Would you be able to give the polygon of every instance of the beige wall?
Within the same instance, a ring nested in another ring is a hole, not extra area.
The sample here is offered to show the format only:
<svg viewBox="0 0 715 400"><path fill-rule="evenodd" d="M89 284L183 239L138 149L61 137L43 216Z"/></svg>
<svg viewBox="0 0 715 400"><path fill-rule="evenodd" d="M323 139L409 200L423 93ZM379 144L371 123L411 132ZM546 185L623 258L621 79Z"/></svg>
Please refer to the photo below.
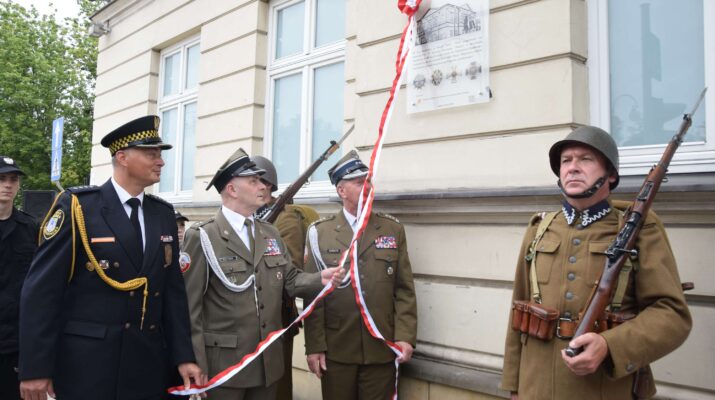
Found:
<svg viewBox="0 0 715 400"><path fill-rule="evenodd" d="M584 0L491 1L490 25L491 88L494 96L490 103L411 115L405 113L405 88L400 91L377 178L378 198L375 209L392 213L405 223L418 294L419 342L414 362L405 366L400 394L407 399L482 399L505 395L496 390L501 366L514 265L526 221L533 212L556 209L559 199L547 159L547 149L575 126L589 122L586 9ZM216 169L238 145L254 155L263 152L267 77L268 1L192 0L117 0L94 17L102 22L109 18L111 33L100 38L92 161L94 183L102 182L111 173L107 151L96 144L105 133L131 118L156 111L160 50L198 33L201 45L198 130L194 188L191 202L181 205L182 212L194 220L213 214L219 197L202 189ZM661 194L655 206L667 225L683 281L696 281L696 289L688 295L695 322L693 332L684 346L654 365L661 397L715 399L715 382L710 378L715 367L715 283L711 251L715 236L715 195L675 182L675 192ZM347 0L345 84L345 120L357 127L343 148L357 147L363 156L369 153L394 70L394 57L404 19L391 0ZM296 399L318 399L319 381L307 373L299 336L294 357ZM339 207L326 196L308 199L322 213L334 212ZM637 178L624 181L625 198L631 197L639 182Z"/></svg>

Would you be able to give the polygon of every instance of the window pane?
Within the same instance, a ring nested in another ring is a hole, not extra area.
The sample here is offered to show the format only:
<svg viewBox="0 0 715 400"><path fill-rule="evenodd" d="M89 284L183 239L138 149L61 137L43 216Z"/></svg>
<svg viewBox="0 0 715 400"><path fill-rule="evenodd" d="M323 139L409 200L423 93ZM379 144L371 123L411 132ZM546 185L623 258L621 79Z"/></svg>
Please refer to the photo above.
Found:
<svg viewBox="0 0 715 400"><path fill-rule="evenodd" d="M344 39L345 33L345 0L317 0L316 15L316 35L315 46L318 47L322 45L338 41Z"/></svg>
<svg viewBox="0 0 715 400"><path fill-rule="evenodd" d="M184 109L184 128L182 146L183 155L182 159L181 178L181 190L186 191L192 189L194 173L195 137L197 114L197 103L194 102L185 106Z"/></svg>
<svg viewBox="0 0 715 400"><path fill-rule="evenodd" d="M305 6L304 1L278 11L277 18L276 41L276 53L275 58L279 58L300 53L303 49L304 24L305 12Z"/></svg>
<svg viewBox="0 0 715 400"><path fill-rule="evenodd" d="M277 171L279 183L289 183L296 179L299 174L300 135L301 117L301 96L302 74L297 74L275 80L275 88L273 118L273 126L272 159Z"/></svg>
<svg viewBox="0 0 715 400"><path fill-rule="evenodd" d="M185 88L188 89L194 88L198 82L198 72L199 64L200 46L197 44L187 49L186 71L186 83Z"/></svg>
<svg viewBox="0 0 715 400"><path fill-rule="evenodd" d="M312 130L312 148L311 161L315 160L328 148L330 140L336 140L340 138L344 119L343 104L344 75L343 68L344 64L342 62L315 69L314 76L314 96ZM323 163L312 176L315 181L328 181L327 171L330 167L329 163Z"/></svg>
<svg viewBox="0 0 715 400"><path fill-rule="evenodd" d="M175 148L170 150L163 151L162 154L165 164L161 172L161 177L159 185L159 192L174 192L174 180L176 164ZM177 116L177 109L175 108L162 112L161 120L161 133L162 141L176 146Z"/></svg>
<svg viewBox="0 0 715 400"><path fill-rule="evenodd" d="M611 132L619 146L635 146L667 143L678 128L684 113L689 112L704 85L704 53L703 0L681 0L676 2L667 0L632 0L628 1L609 1L609 26L611 89ZM685 137L685 141L705 141L705 113L701 111L695 115L692 128Z"/></svg>
<svg viewBox="0 0 715 400"><path fill-rule="evenodd" d="M163 75L164 73L163 95L165 96L178 93L180 85L179 79L180 77L179 73L180 65L180 52L164 58L164 68Z"/></svg>

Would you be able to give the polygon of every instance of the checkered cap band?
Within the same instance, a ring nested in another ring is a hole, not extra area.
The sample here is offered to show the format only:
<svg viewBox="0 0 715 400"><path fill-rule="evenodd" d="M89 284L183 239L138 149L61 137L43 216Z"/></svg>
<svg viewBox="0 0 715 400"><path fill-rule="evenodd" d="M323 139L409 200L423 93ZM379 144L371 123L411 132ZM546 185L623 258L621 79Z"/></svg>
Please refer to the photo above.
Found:
<svg viewBox="0 0 715 400"><path fill-rule="evenodd" d="M149 138L155 138L160 140L157 130L147 130L149 131L144 131L133 133L116 140L108 146L112 156L118 151L127 147L131 144L145 144L143 143L137 143ZM150 144L152 142L148 140L146 144Z"/></svg>

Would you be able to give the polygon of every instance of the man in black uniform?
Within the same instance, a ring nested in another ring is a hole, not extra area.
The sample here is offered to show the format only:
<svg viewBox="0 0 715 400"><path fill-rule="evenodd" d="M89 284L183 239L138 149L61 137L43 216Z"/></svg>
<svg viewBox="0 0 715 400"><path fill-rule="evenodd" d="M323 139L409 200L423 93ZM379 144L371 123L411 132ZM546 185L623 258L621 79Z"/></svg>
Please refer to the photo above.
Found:
<svg viewBox="0 0 715 400"><path fill-rule="evenodd" d="M20 176L25 174L20 169L12 158L5 156L0 156L0 240L1 244L0 249L0 399L20 399L17 370L18 346L19 302L22 285L31 263L33 254L36 248L37 234L37 228L36 221L28 214L13 207L13 202L19 190L20 184Z"/></svg>
<svg viewBox="0 0 715 400"><path fill-rule="evenodd" d="M147 116L131 121L105 136L101 142L112 154L113 177L101 186L73 188L62 193L40 228L41 242L22 290L20 324L20 390L25 400L45 400L48 393L63 400L82 399L158 399L167 397L169 363L177 368L186 386L191 380L204 383L192 350L186 293L178 262L178 239L173 207L157 197L144 193L144 189L159 181L162 165L161 151L172 147L158 136L159 117Z"/></svg>

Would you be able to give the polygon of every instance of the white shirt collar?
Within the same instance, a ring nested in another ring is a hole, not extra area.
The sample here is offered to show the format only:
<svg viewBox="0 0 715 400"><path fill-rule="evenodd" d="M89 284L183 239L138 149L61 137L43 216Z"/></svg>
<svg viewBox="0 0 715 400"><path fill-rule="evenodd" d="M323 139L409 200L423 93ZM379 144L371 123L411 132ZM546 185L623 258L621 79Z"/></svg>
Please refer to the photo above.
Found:
<svg viewBox="0 0 715 400"><path fill-rule="evenodd" d="M133 197L121 186L119 184L112 176L110 180L119 198L121 204L125 204L127 200ZM143 190L139 195L135 196L140 200L141 205L143 206L144 193Z"/></svg>
<svg viewBox="0 0 715 400"><path fill-rule="evenodd" d="M222 205L221 209L224 216L234 229L238 232L242 231L245 225L245 221L247 218L240 214L231 210L228 208ZM255 223L253 216L248 217L248 219Z"/></svg>
<svg viewBox="0 0 715 400"><path fill-rule="evenodd" d="M355 226L357 221L357 217L355 216L354 216L344 208L343 207L343 212L346 219L349 225L353 230L354 231L356 227Z"/></svg>

